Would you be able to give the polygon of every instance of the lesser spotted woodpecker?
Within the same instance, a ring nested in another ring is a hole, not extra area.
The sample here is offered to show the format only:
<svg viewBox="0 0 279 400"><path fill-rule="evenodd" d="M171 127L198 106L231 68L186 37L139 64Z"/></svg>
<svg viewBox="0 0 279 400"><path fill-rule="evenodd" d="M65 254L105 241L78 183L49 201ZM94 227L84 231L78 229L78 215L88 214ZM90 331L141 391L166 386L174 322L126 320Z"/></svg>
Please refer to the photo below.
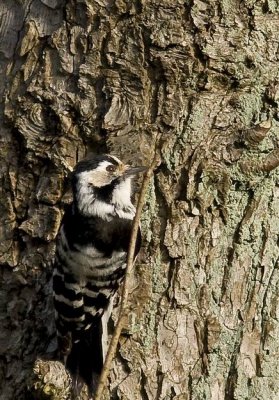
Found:
<svg viewBox="0 0 279 400"><path fill-rule="evenodd" d="M65 212L58 235L57 240L53 280L54 302L58 337L58 348L61 356L72 376L75 390L79 390L81 382L87 384L90 394L94 393L103 364L106 350L107 323L114 295L120 284L125 272L127 255L135 209L131 201L131 180L137 174L144 171L146 167L131 167L123 163L113 155L98 155L89 159L80 161L74 169L72 177L73 202ZM140 229L137 238L136 255L140 249Z"/></svg>

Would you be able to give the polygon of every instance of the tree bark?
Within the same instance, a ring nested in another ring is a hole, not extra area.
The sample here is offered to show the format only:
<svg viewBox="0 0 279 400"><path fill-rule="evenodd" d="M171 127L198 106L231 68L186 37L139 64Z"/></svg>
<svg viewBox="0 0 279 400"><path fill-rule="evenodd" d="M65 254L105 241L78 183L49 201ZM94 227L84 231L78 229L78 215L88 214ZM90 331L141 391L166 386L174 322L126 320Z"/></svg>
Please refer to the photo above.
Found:
<svg viewBox="0 0 279 400"><path fill-rule="evenodd" d="M0 61L1 185L1 230L0 253L1 270L0 305L0 399L68 398L69 380L61 365L47 361L56 349L50 283L54 241L69 194L66 177L76 162L89 152L110 152L133 164L150 162L158 132L161 138L158 148L162 159L150 186L142 219L144 246L135 268L130 301L130 311L111 374L106 398L140 400L232 400L278 399L279 387L278 356L279 348L278 269L279 179L278 119L278 21L279 5L274 0L244 1L168 0L2 0L0 4ZM37 358L35 373L44 376L54 364L56 382L36 393L32 379L34 363ZM61 377L66 391L51 393Z"/></svg>

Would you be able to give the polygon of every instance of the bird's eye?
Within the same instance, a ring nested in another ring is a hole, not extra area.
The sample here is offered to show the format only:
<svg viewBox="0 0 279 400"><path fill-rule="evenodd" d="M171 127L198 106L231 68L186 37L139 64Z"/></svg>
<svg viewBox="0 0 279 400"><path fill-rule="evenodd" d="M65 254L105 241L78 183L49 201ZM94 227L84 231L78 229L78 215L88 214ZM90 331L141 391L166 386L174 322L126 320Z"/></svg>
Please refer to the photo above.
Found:
<svg viewBox="0 0 279 400"><path fill-rule="evenodd" d="M106 168L107 171L110 172L115 172L116 168L116 166L112 165L108 165Z"/></svg>

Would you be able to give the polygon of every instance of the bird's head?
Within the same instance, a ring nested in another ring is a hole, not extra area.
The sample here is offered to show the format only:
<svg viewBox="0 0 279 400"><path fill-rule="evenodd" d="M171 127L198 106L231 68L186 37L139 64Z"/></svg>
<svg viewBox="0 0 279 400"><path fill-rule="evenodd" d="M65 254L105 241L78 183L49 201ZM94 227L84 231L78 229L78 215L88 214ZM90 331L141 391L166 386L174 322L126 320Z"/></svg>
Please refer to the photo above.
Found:
<svg viewBox="0 0 279 400"><path fill-rule="evenodd" d="M117 157L109 155L98 155L88 159L82 160L75 166L73 174L74 174L74 181L80 184L88 186L94 188L100 188L105 187L112 184L116 185L120 183L121 181L129 179L137 174L146 170L146 167L132 167L120 161Z"/></svg>
<svg viewBox="0 0 279 400"><path fill-rule="evenodd" d="M117 157L110 155L98 155L81 161L75 167L73 173L73 188L74 200L79 210L85 214L90 215L96 215L100 216L113 205L115 210L132 206L131 201L131 179L137 174L146 170L146 167L132 167L120 161Z"/></svg>

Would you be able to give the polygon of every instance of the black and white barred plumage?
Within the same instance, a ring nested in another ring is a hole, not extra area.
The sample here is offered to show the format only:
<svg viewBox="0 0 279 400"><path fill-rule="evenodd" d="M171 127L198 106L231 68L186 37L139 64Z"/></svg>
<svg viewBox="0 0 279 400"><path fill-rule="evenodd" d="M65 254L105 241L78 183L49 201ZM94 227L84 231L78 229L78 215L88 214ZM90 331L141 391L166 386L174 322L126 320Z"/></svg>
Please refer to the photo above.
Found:
<svg viewBox="0 0 279 400"><path fill-rule="evenodd" d="M124 164L117 157L106 155L99 155L87 160L79 162L74 169L72 182L73 196L73 202L65 212L57 239L53 285L59 351L78 386L81 380L87 384L92 394L103 365L105 355L107 322L110 312L114 295L125 273L127 254L130 238L132 223L135 213L135 209L131 201L131 181L134 175L144 170L143 166L132 168ZM140 230L138 234L136 254L140 247Z"/></svg>

